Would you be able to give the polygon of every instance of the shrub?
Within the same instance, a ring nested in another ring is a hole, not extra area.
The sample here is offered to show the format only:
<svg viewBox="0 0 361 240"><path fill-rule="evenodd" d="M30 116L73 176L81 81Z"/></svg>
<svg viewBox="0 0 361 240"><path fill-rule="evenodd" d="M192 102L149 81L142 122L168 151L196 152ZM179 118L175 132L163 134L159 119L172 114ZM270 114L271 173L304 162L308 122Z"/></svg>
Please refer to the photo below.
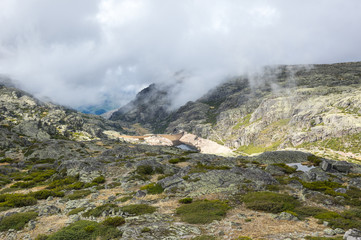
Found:
<svg viewBox="0 0 361 240"><path fill-rule="evenodd" d="M131 204L133 205L129 205L119 208L124 212L126 212L133 215L137 215L150 214L156 211L156 209L155 207L144 204Z"/></svg>
<svg viewBox="0 0 361 240"><path fill-rule="evenodd" d="M217 239L213 236L206 235L203 235L199 236L192 238L192 240L215 240Z"/></svg>
<svg viewBox="0 0 361 240"><path fill-rule="evenodd" d="M181 157L179 158L170 159L168 162L172 164L176 164L180 162L185 162L191 158L185 157Z"/></svg>
<svg viewBox="0 0 361 240"><path fill-rule="evenodd" d="M62 192L57 192L49 190L41 190L39 191L30 193L29 196L33 197L40 200L41 199L46 199L50 196L57 197L63 197L64 195L64 193Z"/></svg>
<svg viewBox="0 0 361 240"><path fill-rule="evenodd" d="M136 173L138 173L140 175L150 175L154 174L154 171L152 166L148 165L140 165L142 166L138 166L136 169Z"/></svg>
<svg viewBox="0 0 361 240"><path fill-rule="evenodd" d="M132 196L125 196L119 199L120 202L125 202L133 198Z"/></svg>
<svg viewBox="0 0 361 240"><path fill-rule="evenodd" d="M58 188L59 189L65 189L65 185L66 186L70 185L78 181L79 180L75 177L71 176L67 176L66 178L62 179L58 179L53 181L49 184L47 188L50 189Z"/></svg>
<svg viewBox="0 0 361 240"><path fill-rule="evenodd" d="M67 215L70 215L68 216L73 215L78 214L78 213L83 211L87 208L83 207L80 207L82 208L77 208L70 211L69 211Z"/></svg>
<svg viewBox="0 0 361 240"><path fill-rule="evenodd" d="M189 197L185 198L181 199L180 198L179 203L184 204L188 204L193 202L193 199Z"/></svg>
<svg viewBox="0 0 361 240"><path fill-rule="evenodd" d="M104 225L108 226L117 227L125 223L125 219L123 217L117 216L115 217L109 217L105 219L102 223Z"/></svg>
<svg viewBox="0 0 361 240"><path fill-rule="evenodd" d="M37 204L37 200L35 198L28 195L22 194L2 194L4 195L0 195L0 207L18 207L29 206Z"/></svg>
<svg viewBox="0 0 361 240"><path fill-rule="evenodd" d="M93 180L92 182L97 184L101 184L106 182L105 177L104 176L100 176L94 179Z"/></svg>
<svg viewBox="0 0 361 240"><path fill-rule="evenodd" d="M97 217L101 216L102 213L106 211L109 211L113 209L116 211L118 211L120 209L117 205L113 204L105 204L100 206L99 206L93 209L89 210L83 214L84 217L88 217L92 216Z"/></svg>
<svg viewBox="0 0 361 240"><path fill-rule="evenodd" d="M28 181L24 182L17 182L10 186L12 187L9 188L31 188L35 186L36 184L36 182L32 181Z"/></svg>
<svg viewBox="0 0 361 240"><path fill-rule="evenodd" d="M73 193L66 196L66 198L71 200L80 199L85 197L89 195L90 193L91 195L91 191L89 190L80 190L73 192Z"/></svg>
<svg viewBox="0 0 361 240"><path fill-rule="evenodd" d="M214 220L219 220L223 218L226 214L227 210L230 208L227 203L217 200L207 201L209 200L202 200L200 201L196 201L192 203L183 205L176 209L176 214L179 215L182 221L193 224L204 224L212 222Z"/></svg>
<svg viewBox="0 0 361 240"><path fill-rule="evenodd" d="M323 192L327 190L332 190L335 188L339 188L343 186L339 183L334 182L330 181L324 181L306 182L303 181L301 182L304 187L310 189L310 190L319 191Z"/></svg>
<svg viewBox="0 0 361 240"><path fill-rule="evenodd" d="M221 166L207 165L200 163L198 163L190 169L189 173L199 173L206 172L210 170L227 170L231 168L227 166Z"/></svg>
<svg viewBox="0 0 361 240"><path fill-rule="evenodd" d="M314 166L320 166L318 165L322 162L322 158L319 157L314 155L311 155L307 157L307 160L312 163L313 163Z"/></svg>
<svg viewBox="0 0 361 240"><path fill-rule="evenodd" d="M145 227L140 231L143 233L151 232L151 229L149 227Z"/></svg>
<svg viewBox="0 0 361 240"><path fill-rule="evenodd" d="M243 196L242 201L245 203L246 207L258 211L262 211L274 213L279 213L288 210L292 211L296 207L300 205L300 202L293 197L286 194L282 194L271 192L250 192Z"/></svg>
<svg viewBox="0 0 361 240"><path fill-rule="evenodd" d="M315 216L322 213L328 212L328 210L321 208L317 207L305 206L295 207L294 212L301 218L306 217Z"/></svg>
<svg viewBox="0 0 361 240"><path fill-rule="evenodd" d="M39 215L35 212L26 212L24 213L16 213L9 216L5 216L0 222L0 231L5 231L11 229L19 230L23 229L26 224L31 220L36 218Z"/></svg>
<svg viewBox="0 0 361 240"><path fill-rule="evenodd" d="M48 236L47 240L51 240L78 239L87 240L102 239L102 240L118 238L122 236L122 232L115 228L91 221L82 220L74 223L68 226L63 228L57 232L49 236Z"/></svg>
<svg viewBox="0 0 361 240"><path fill-rule="evenodd" d="M140 188L142 190L147 190L147 193L152 194L159 194L163 192L164 191L163 187L159 184L152 183L147 185L146 185Z"/></svg>

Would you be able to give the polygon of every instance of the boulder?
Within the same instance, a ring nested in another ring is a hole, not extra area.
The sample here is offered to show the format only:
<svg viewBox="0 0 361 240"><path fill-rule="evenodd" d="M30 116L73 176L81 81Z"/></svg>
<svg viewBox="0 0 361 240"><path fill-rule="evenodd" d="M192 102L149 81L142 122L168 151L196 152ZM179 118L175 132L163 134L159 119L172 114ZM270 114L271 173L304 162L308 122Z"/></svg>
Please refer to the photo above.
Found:
<svg viewBox="0 0 361 240"><path fill-rule="evenodd" d="M343 239L348 240L361 240L361 230L355 229L350 229L344 234Z"/></svg>

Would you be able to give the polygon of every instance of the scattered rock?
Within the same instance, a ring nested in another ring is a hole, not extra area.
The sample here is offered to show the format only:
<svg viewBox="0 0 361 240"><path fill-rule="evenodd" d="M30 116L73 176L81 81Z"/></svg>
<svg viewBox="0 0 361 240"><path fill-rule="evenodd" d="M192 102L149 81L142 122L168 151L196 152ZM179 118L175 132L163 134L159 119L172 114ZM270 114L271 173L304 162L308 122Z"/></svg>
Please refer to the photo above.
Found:
<svg viewBox="0 0 361 240"><path fill-rule="evenodd" d="M350 230L346 231L343 237L343 239L348 240L361 240L361 231L357 229L348 229Z"/></svg>

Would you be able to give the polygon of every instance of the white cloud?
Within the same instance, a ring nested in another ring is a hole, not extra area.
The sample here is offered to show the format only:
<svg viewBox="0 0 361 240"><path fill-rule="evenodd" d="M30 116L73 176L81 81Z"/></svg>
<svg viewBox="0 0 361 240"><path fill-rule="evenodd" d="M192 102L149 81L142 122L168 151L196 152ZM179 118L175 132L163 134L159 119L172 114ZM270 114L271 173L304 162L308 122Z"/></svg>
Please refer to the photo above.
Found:
<svg viewBox="0 0 361 240"><path fill-rule="evenodd" d="M328 63L360 60L361 52L359 45L361 34L358 30L361 20L361 2L357 0L342 1L338 0L298 1L276 0L272 1L262 0L243 1L235 0L151 0L80 0L76 1L68 0L57 1L45 0L1 0L0 5L0 74L7 74L19 81L23 88L39 96L47 96L59 103L75 107L98 104L107 101L119 105L126 103L143 87L153 82L174 81L174 73L183 69L189 76L174 97L177 105L195 99L227 77L253 70L265 65L280 64L297 64Z"/></svg>

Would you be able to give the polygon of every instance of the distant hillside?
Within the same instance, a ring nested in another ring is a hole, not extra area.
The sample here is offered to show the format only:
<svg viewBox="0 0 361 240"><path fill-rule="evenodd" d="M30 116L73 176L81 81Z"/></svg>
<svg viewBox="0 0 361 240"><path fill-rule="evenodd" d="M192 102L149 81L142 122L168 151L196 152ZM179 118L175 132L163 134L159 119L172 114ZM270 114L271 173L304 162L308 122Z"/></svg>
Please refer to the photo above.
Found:
<svg viewBox="0 0 361 240"><path fill-rule="evenodd" d="M232 79L220 85L194 102L189 102L175 111L169 112L165 110L170 103L168 92L160 86L152 85L138 94L135 100L112 115L111 120L118 119L138 123L154 132L171 133L182 131L187 131L202 137L213 140L248 154L272 150L290 148L302 148L317 153L345 159L361 159L360 151L361 139L361 62L315 65L311 68L307 66L280 66L266 69L262 75L256 77L258 84L254 87L254 79L242 77Z"/></svg>

